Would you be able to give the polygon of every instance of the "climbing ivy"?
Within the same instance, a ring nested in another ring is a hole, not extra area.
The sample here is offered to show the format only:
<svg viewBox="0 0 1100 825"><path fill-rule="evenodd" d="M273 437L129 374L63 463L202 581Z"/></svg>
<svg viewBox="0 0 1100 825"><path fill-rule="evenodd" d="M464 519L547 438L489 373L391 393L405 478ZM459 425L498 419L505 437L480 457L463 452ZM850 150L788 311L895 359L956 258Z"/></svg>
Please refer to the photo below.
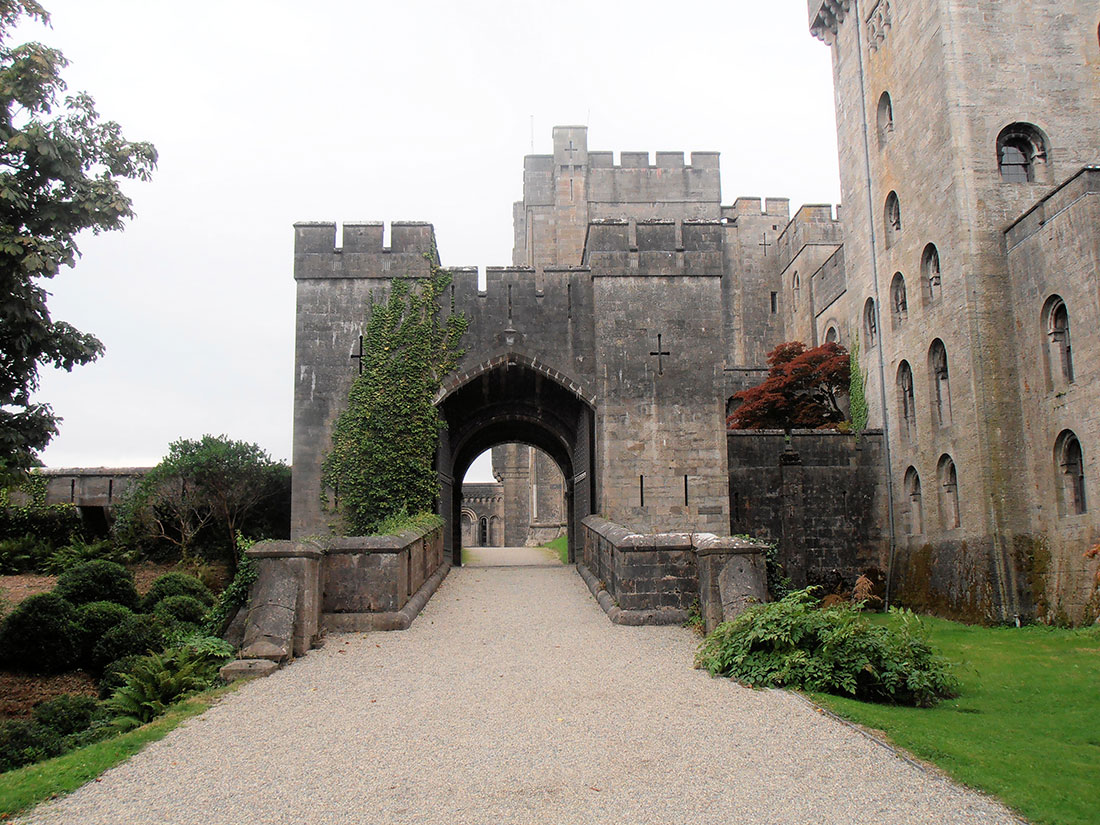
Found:
<svg viewBox="0 0 1100 825"><path fill-rule="evenodd" d="M866 373L861 369L860 360L860 343L858 333L854 338L850 353L850 388L849 392L851 431L857 434L865 431L869 418L869 410L865 392Z"/></svg>
<svg viewBox="0 0 1100 825"><path fill-rule="evenodd" d="M431 510L438 491L438 478L432 463L440 431L446 426L432 401L444 376L454 369L463 353L457 345L468 326L465 318L454 311L453 303L445 314L440 299L452 279L438 264L434 250L425 256L431 264L431 276L417 281L395 280L386 302L370 303L363 338L363 365L349 392L348 405L335 424L332 447L322 465L322 504L336 510L342 519L340 528L346 535L370 535L386 519L402 511L412 514Z"/></svg>

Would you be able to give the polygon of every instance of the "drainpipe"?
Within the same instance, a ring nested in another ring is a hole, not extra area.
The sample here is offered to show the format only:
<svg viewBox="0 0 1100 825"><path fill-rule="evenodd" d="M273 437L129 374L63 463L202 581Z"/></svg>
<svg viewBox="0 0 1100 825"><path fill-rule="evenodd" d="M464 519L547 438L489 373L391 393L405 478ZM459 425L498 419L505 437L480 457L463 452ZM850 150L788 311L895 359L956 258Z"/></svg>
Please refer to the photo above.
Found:
<svg viewBox="0 0 1100 825"><path fill-rule="evenodd" d="M881 305L875 223L876 210L873 195L866 79L863 50L863 20L859 0L854 0L853 12L859 73L864 157L864 166L870 233L871 262L875 305L875 321L879 334L877 363L879 376L886 482L888 501L889 556L886 578L885 607L890 607L892 579L897 546L890 429L886 395L884 343L882 334L883 328L880 319Z"/></svg>

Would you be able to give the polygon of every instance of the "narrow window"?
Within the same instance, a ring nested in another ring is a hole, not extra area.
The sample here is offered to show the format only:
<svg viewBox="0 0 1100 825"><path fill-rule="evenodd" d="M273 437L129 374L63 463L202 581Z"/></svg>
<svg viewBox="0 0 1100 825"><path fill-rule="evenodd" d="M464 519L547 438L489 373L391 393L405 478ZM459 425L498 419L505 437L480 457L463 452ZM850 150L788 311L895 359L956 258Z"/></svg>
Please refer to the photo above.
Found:
<svg viewBox="0 0 1100 825"><path fill-rule="evenodd" d="M478 546L484 547L489 546L489 541L488 518L482 517L479 522L479 541Z"/></svg>
<svg viewBox="0 0 1100 825"><path fill-rule="evenodd" d="M868 348L874 347L878 339L878 329L875 304L873 298L868 298L865 304L864 315L864 332Z"/></svg>
<svg viewBox="0 0 1100 825"><path fill-rule="evenodd" d="M907 290L904 277L901 272L896 272L892 280L890 294L893 323L896 330L906 322L908 315Z"/></svg>
<svg viewBox="0 0 1100 825"><path fill-rule="evenodd" d="M825 339L826 343L839 344L840 338L838 330L835 326L830 326L826 333Z"/></svg>
<svg viewBox="0 0 1100 825"><path fill-rule="evenodd" d="M900 204L899 199L896 192L891 191L887 197L884 216L885 220L885 242L886 248L890 248L898 239L900 235L902 226Z"/></svg>
<svg viewBox="0 0 1100 825"><path fill-rule="evenodd" d="M923 533L923 509L921 483L919 475L915 468L910 466L906 472L904 485L908 503L908 534L913 535L919 535Z"/></svg>
<svg viewBox="0 0 1100 825"><path fill-rule="evenodd" d="M925 305L931 305L939 301L941 293L941 265L939 252L935 244L930 243L926 246L922 256L921 268L923 284L923 293Z"/></svg>
<svg viewBox="0 0 1100 825"><path fill-rule="evenodd" d="M933 426L938 427L946 427L952 423L952 414L948 364L946 349L941 339L935 339L929 350L929 372L931 384L933 407Z"/></svg>
<svg viewBox="0 0 1100 825"><path fill-rule="evenodd" d="M795 271L792 280L792 306L797 307L799 303L800 291L800 277L798 272Z"/></svg>
<svg viewBox="0 0 1100 825"><path fill-rule="evenodd" d="M998 138L997 145L998 165L1003 183L1025 183L1037 181L1045 177L1045 170L1047 153L1045 140L1038 127L1025 123L1014 123L1004 129Z"/></svg>
<svg viewBox="0 0 1100 825"><path fill-rule="evenodd" d="M639 495L640 507L645 507L645 494L644 479L644 475L639 475Z"/></svg>
<svg viewBox="0 0 1100 825"><path fill-rule="evenodd" d="M683 482L684 480L684 503L685 507L689 506L689 479L688 475L684 475Z"/></svg>
<svg viewBox="0 0 1100 825"><path fill-rule="evenodd" d="M878 133L880 146L884 146L888 141L894 130L894 115L892 102L892 98L888 92L883 92L879 100L877 117Z"/></svg>
<svg viewBox="0 0 1100 825"><path fill-rule="evenodd" d="M1067 307L1060 296L1054 295L1046 303L1044 310L1044 323L1047 340L1046 365L1048 390L1067 384L1074 383L1074 376L1070 330L1070 321Z"/></svg>
<svg viewBox="0 0 1100 825"><path fill-rule="evenodd" d="M778 293L774 291L770 293L771 301L771 310L772 314L776 314L778 311Z"/></svg>
<svg viewBox="0 0 1100 825"><path fill-rule="evenodd" d="M902 427L906 437L911 440L915 440L917 432L916 427L916 416L913 375L910 364L903 360L899 367L897 377L897 386Z"/></svg>
<svg viewBox="0 0 1100 825"><path fill-rule="evenodd" d="M1056 443L1055 452L1056 470L1061 480L1059 492L1059 510L1061 515L1079 515L1087 512L1083 453L1079 440L1072 431L1067 430L1060 435Z"/></svg>
<svg viewBox="0 0 1100 825"><path fill-rule="evenodd" d="M957 529L961 525L960 516L958 486L956 466L950 456L944 454L939 461L939 477L941 489L941 516L944 530Z"/></svg>

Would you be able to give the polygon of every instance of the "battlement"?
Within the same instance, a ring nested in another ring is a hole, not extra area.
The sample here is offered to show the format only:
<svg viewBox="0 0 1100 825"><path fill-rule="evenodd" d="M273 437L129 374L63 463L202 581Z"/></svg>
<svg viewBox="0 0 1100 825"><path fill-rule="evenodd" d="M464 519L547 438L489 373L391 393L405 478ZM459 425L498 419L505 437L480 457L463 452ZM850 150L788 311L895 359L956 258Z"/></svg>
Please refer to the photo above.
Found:
<svg viewBox="0 0 1100 825"><path fill-rule="evenodd" d="M426 277L431 270L425 255L435 255L435 238L433 225L426 222L396 221L390 224L390 245L385 247L385 225L381 222L345 222L342 227L342 245L337 245L337 224L333 222L295 222L294 275L296 280L319 278L359 278Z"/></svg>
<svg viewBox="0 0 1100 825"><path fill-rule="evenodd" d="M833 43L840 27L852 8L851 0L808 0L809 22L811 34L829 45Z"/></svg>
<svg viewBox="0 0 1100 825"><path fill-rule="evenodd" d="M733 222L742 217L766 217L782 219L785 224L790 221L790 200L786 198L767 198L763 200L758 197L738 197L732 206L723 206L721 211L724 218Z"/></svg>
<svg viewBox="0 0 1100 825"><path fill-rule="evenodd" d="M585 245L584 260L595 276L612 275L678 275L721 276L724 228L720 220L680 220L658 219L639 221L612 218L594 221L589 224Z"/></svg>
<svg viewBox="0 0 1100 825"><path fill-rule="evenodd" d="M784 270L810 248L818 248L810 259L805 260L800 266L809 266L811 270L816 269L824 259L843 243L843 228L840 217L840 207L826 204L811 204L802 206L784 229L777 240L778 254L780 258L780 269Z"/></svg>

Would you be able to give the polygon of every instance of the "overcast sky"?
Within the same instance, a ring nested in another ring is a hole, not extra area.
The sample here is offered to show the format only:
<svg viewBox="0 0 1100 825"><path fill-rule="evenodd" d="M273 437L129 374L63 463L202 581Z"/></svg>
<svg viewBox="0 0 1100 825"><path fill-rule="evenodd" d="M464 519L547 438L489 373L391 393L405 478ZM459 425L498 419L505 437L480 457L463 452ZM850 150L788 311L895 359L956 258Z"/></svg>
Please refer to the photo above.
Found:
<svg viewBox="0 0 1100 825"><path fill-rule="evenodd" d="M72 63L65 75L71 89L91 92L103 117L118 121L128 139L152 141L161 154L152 182L126 185L138 215L123 232L82 239L82 261L53 282L52 314L100 337L108 351L98 363L67 373L44 374L40 396L64 418L60 434L42 456L49 467L156 464L172 440L212 433L257 442L278 458L289 460L291 446L294 304L291 225L298 220L425 220L434 223L444 265L507 266L511 260L511 202L521 198L523 154L551 152L550 131L555 124L588 124L590 148L600 150L720 150L724 203L742 195L789 197L793 206L840 199L829 50L809 35L805 0L686 2L571 0L402 0L398 2L246 0L176 3L135 0L45 0L53 27L24 26L21 35L59 47Z"/></svg>

